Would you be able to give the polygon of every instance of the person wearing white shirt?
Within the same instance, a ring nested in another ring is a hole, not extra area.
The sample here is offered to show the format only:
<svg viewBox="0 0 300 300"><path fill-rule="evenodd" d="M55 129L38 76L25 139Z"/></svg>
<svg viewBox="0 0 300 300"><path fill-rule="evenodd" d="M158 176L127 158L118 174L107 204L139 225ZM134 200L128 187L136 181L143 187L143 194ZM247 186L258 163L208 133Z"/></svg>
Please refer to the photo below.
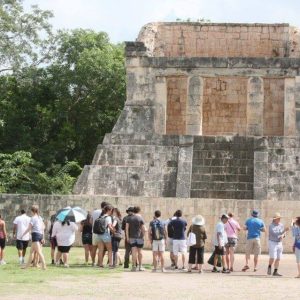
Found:
<svg viewBox="0 0 300 300"><path fill-rule="evenodd" d="M214 235L214 240L213 242L215 247L214 254L215 252L214 259L214 266L212 272L218 272L217 268L218 256L220 255L222 259L222 264L223 268L222 273L230 273L230 271L226 270L225 263L225 245L226 245L228 241L227 236L224 225L228 222L229 216L225 214L224 213L221 217L221 221L216 225L216 227Z"/></svg>
<svg viewBox="0 0 300 300"><path fill-rule="evenodd" d="M58 247L58 251L56 257L56 265L59 265L60 258L62 257L63 262L65 267L69 267L68 262L69 252L72 245L75 241L75 234L78 229L78 227L74 222L70 222L69 220L62 221L64 222L57 221L54 223L52 231L52 237L56 237Z"/></svg>
<svg viewBox="0 0 300 300"><path fill-rule="evenodd" d="M26 215L25 209L21 209L21 214L14 219L13 224L13 236L15 240L16 238L16 247L18 251L19 261L20 265L25 263L25 258L26 252L30 238L30 234L28 233L22 237L23 234L27 229L30 223L30 217Z"/></svg>

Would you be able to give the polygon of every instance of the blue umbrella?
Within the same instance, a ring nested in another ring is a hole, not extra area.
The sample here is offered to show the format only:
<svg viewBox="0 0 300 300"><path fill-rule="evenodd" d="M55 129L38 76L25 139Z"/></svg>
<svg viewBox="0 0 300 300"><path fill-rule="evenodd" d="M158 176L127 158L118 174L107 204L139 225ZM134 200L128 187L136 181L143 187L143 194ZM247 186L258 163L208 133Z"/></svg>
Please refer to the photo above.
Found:
<svg viewBox="0 0 300 300"><path fill-rule="evenodd" d="M77 223L82 221L86 219L87 217L87 212L83 209L79 207L73 207L75 208L67 207L58 211L56 217L59 221L63 221L67 218L69 221Z"/></svg>

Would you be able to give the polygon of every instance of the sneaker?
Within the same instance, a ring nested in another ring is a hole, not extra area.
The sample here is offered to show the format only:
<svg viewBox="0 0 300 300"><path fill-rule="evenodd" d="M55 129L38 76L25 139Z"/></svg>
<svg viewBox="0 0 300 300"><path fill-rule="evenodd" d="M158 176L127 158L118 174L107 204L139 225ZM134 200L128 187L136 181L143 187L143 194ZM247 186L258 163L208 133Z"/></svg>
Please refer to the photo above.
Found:
<svg viewBox="0 0 300 300"><path fill-rule="evenodd" d="M56 262L55 265L58 266L61 264L58 262Z"/></svg>
<svg viewBox="0 0 300 300"><path fill-rule="evenodd" d="M203 273L202 270L199 270L198 273L201 274Z"/></svg>
<svg viewBox="0 0 300 300"><path fill-rule="evenodd" d="M134 265L131 270L132 272L136 272L137 270L137 269Z"/></svg>
<svg viewBox="0 0 300 300"><path fill-rule="evenodd" d="M166 271L164 267L163 269L162 267L161 272L165 273Z"/></svg>
<svg viewBox="0 0 300 300"><path fill-rule="evenodd" d="M59 263L61 264L59 265L64 265L64 263L62 259L60 259Z"/></svg>
<svg viewBox="0 0 300 300"><path fill-rule="evenodd" d="M222 273L229 274L230 273L229 269L227 269L223 268Z"/></svg>
<svg viewBox="0 0 300 300"><path fill-rule="evenodd" d="M158 270L154 268L153 267L152 272L156 272Z"/></svg>
<svg viewBox="0 0 300 300"><path fill-rule="evenodd" d="M178 270L178 266L176 266L175 265L174 270Z"/></svg>
<svg viewBox="0 0 300 300"><path fill-rule="evenodd" d="M92 267L98 267L97 263L94 263L93 262Z"/></svg>
<svg viewBox="0 0 300 300"><path fill-rule="evenodd" d="M187 271L187 270L184 266L180 269L183 271Z"/></svg>
<svg viewBox="0 0 300 300"><path fill-rule="evenodd" d="M129 267L129 265L124 265L124 269L128 269Z"/></svg>
<svg viewBox="0 0 300 300"><path fill-rule="evenodd" d="M272 266L268 266L267 273L269 275L271 275L272 272L271 267Z"/></svg>
<svg viewBox="0 0 300 300"><path fill-rule="evenodd" d="M276 271L274 271L272 275L275 276L281 277L283 275L280 274Z"/></svg>
<svg viewBox="0 0 300 300"><path fill-rule="evenodd" d="M66 268L69 268L69 265L68 264L64 264L65 269Z"/></svg>
<svg viewBox="0 0 300 300"><path fill-rule="evenodd" d="M55 264L54 259L52 259L51 264L52 265L54 265Z"/></svg>
<svg viewBox="0 0 300 300"><path fill-rule="evenodd" d="M6 265L6 263L3 259L0 263L0 265Z"/></svg>
<svg viewBox="0 0 300 300"><path fill-rule="evenodd" d="M144 269L141 265L139 268L139 271L145 271L145 267Z"/></svg>
<svg viewBox="0 0 300 300"><path fill-rule="evenodd" d="M217 268L215 267L213 267L212 272L215 273L219 272Z"/></svg>

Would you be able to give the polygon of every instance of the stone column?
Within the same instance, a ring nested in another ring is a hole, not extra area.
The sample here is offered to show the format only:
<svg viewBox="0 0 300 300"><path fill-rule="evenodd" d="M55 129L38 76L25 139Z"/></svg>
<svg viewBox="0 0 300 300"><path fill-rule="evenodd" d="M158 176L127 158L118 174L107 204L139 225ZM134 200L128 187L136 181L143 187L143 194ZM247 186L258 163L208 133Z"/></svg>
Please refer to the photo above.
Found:
<svg viewBox="0 0 300 300"><path fill-rule="evenodd" d="M295 94L295 78L285 78L285 82L284 101L284 136L295 136L296 134L296 115Z"/></svg>
<svg viewBox="0 0 300 300"><path fill-rule="evenodd" d="M203 79L198 76L193 76L189 78L188 85L188 98L187 107L186 130L186 135L202 135L202 114L203 92Z"/></svg>
<svg viewBox="0 0 300 300"><path fill-rule="evenodd" d="M268 138L266 137L261 137L254 140L254 159L253 163L254 167L254 174L253 197L254 200L267 200L268 196L268 189L269 171L268 166L269 156L268 151L269 147Z"/></svg>
<svg viewBox="0 0 300 300"><path fill-rule="evenodd" d="M166 77L162 76L158 76L156 77L155 88L155 108L154 125L155 133L162 134L166 134L166 116L167 94L167 90Z"/></svg>
<svg viewBox="0 0 300 300"><path fill-rule="evenodd" d="M263 136L263 123L264 101L264 94L263 79L259 77L252 77L248 80L247 103L247 135L254 136Z"/></svg>
<svg viewBox="0 0 300 300"><path fill-rule="evenodd" d="M191 184L192 168L193 148L193 144L194 138L191 136L179 136L178 168L177 172L176 193L176 197L189 198L190 196Z"/></svg>

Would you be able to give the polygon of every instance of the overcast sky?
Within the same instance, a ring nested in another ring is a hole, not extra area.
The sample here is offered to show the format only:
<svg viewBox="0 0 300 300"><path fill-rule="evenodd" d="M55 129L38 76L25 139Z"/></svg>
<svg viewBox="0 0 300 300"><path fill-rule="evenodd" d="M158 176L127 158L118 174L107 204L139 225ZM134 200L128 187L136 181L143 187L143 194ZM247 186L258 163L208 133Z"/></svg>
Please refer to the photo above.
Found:
<svg viewBox="0 0 300 300"><path fill-rule="evenodd" d="M239 22L288 23L300 27L300 0L188 0L78 0L24 0L24 3L27 8L33 4L37 4L40 8L45 9L52 10L55 16L51 21L55 29L66 29L81 28L107 32L113 42L130 41L136 38L141 27L147 23L157 21L174 21L178 18L184 19L189 18L193 19L204 18L209 19L213 22Z"/></svg>

